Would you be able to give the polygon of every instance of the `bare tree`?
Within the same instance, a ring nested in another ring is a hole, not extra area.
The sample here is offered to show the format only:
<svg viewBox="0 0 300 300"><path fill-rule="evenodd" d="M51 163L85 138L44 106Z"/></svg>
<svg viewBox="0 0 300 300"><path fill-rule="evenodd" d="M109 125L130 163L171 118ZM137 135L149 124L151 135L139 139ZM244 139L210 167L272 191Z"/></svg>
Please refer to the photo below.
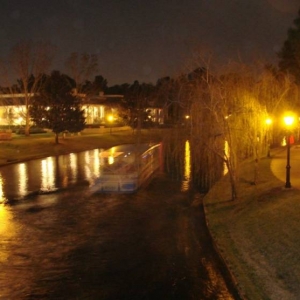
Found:
<svg viewBox="0 0 300 300"><path fill-rule="evenodd" d="M25 134L29 135L30 122L29 109L32 97L39 92L42 82L42 78L44 74L48 71L52 63L54 52L54 47L47 43L42 42L36 43L29 41L22 41L17 44L11 49L9 57L9 62L11 69L14 73L14 74L18 79L19 84L18 86L19 92L24 95L25 103ZM10 92L15 93L15 91L13 90Z"/></svg>
<svg viewBox="0 0 300 300"><path fill-rule="evenodd" d="M194 159L196 161L194 170L202 182L205 182L208 189L216 180L222 171L222 163L226 165L231 184L232 200L238 198L238 172L241 162L247 158L253 158L256 167L260 156L265 127L263 125L267 115L266 108L259 100L256 95L257 83L256 77L247 66L239 64L237 68L233 70L228 68L228 73L217 76L213 76L209 71L210 70L207 66L202 73L201 78L193 87L194 93L191 109L191 113L192 127L191 136ZM254 173L254 178L253 182L257 182L257 167Z"/></svg>
<svg viewBox="0 0 300 300"><path fill-rule="evenodd" d="M81 94L84 83L84 82L90 78L92 76L98 71L98 56L95 54L82 53L80 54L76 52L73 52L68 58L65 64L71 77L75 80L76 88L76 92Z"/></svg>

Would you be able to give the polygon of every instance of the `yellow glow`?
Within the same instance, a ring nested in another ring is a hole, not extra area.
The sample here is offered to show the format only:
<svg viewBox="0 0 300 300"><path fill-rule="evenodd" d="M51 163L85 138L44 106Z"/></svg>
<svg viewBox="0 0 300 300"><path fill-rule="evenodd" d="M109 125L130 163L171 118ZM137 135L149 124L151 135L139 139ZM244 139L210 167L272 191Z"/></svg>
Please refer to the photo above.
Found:
<svg viewBox="0 0 300 300"><path fill-rule="evenodd" d="M41 189L45 189L45 190L54 188L55 186L55 172L53 158L51 157L49 157L41 161Z"/></svg>
<svg viewBox="0 0 300 300"><path fill-rule="evenodd" d="M188 119L191 117L188 115L186 115L185 118Z"/></svg>
<svg viewBox="0 0 300 300"><path fill-rule="evenodd" d="M77 156L73 153L72 153L69 155L70 159L70 165L72 177L72 179L76 179L77 177L78 169L77 160Z"/></svg>
<svg viewBox="0 0 300 300"><path fill-rule="evenodd" d="M113 164L114 162L115 150L113 147L110 152L110 155L108 157L108 164Z"/></svg>
<svg viewBox="0 0 300 300"><path fill-rule="evenodd" d="M0 174L0 207L1 205L1 204L6 202L7 199L6 198L4 194L4 189L3 191L4 184L2 176Z"/></svg>
<svg viewBox="0 0 300 300"><path fill-rule="evenodd" d="M24 196L25 195L28 193L27 187L28 185L28 178L26 166L23 162L22 164L19 165L19 189L20 195Z"/></svg>
<svg viewBox="0 0 300 300"><path fill-rule="evenodd" d="M285 116L284 118L284 122L286 126L290 126L294 123L294 119L296 119L292 116Z"/></svg>
<svg viewBox="0 0 300 300"><path fill-rule="evenodd" d="M100 160L99 149L95 149L94 152L94 169L93 173L98 177L100 174L100 169L99 167L101 163Z"/></svg>
<svg viewBox="0 0 300 300"><path fill-rule="evenodd" d="M7 208L9 207L0 204L0 235L2 240L9 240L18 233L18 229L16 225L17 225L13 218L12 212ZM0 263L7 263L8 258L10 253L9 249L11 248L9 247L5 247L5 246L0 249Z"/></svg>
<svg viewBox="0 0 300 300"><path fill-rule="evenodd" d="M184 179L182 182L181 191L188 191L189 189L191 177L191 161L190 144L188 140L185 143L184 163Z"/></svg>
<svg viewBox="0 0 300 300"><path fill-rule="evenodd" d="M96 150L92 150L85 153L85 168L84 166L85 172L85 177L87 180L91 180L95 177L99 177L100 175L100 160L99 149L94 149Z"/></svg>
<svg viewBox="0 0 300 300"><path fill-rule="evenodd" d="M100 118L104 118L105 111L105 107L104 106L100 106L100 110L99 108L100 112Z"/></svg>
<svg viewBox="0 0 300 300"><path fill-rule="evenodd" d="M268 125L272 124L272 119L268 118L266 120L266 124Z"/></svg>
<svg viewBox="0 0 300 300"><path fill-rule="evenodd" d="M109 115L108 114L107 119L109 122L113 122L114 118L113 115Z"/></svg>
<svg viewBox="0 0 300 300"><path fill-rule="evenodd" d="M112 155L108 157L108 164L113 164L114 162L114 156Z"/></svg>

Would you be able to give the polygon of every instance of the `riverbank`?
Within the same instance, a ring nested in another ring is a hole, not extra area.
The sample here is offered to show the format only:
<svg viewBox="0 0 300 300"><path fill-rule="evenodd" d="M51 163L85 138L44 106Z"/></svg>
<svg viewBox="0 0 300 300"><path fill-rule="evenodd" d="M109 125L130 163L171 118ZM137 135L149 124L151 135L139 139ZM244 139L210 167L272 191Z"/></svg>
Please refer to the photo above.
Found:
<svg viewBox="0 0 300 300"><path fill-rule="evenodd" d="M300 256L299 252L300 242L299 236L300 232L300 220L299 216L300 206L300 189L284 189L284 183L275 177L271 171L270 166L271 161L276 157L276 153L270 158L265 158L260 161L260 177L257 185L252 185L254 171L251 163L244 164L240 171L241 178L239 184L239 198L236 202L231 200L229 179L227 175L211 189L204 199L204 205L208 226L216 246L226 263L236 283L241 295L245 299L253 300L260 299L273 299L288 300L299 299L300 289Z"/></svg>
<svg viewBox="0 0 300 300"><path fill-rule="evenodd" d="M100 148L105 149L118 144L129 143L135 143L138 139L142 142L158 142L162 140L162 137L165 132L165 129L144 129L139 133L129 127L122 127L124 128L100 129L86 129L79 135L74 135L68 134L59 138L59 143L55 144L55 138L53 133L33 134L27 137L23 135L18 135L14 134L12 140L5 141L0 141L0 166L15 162L51 156L61 155L71 153L77 153L82 151Z"/></svg>
<svg viewBox="0 0 300 300"><path fill-rule="evenodd" d="M295 189L287 190L282 188L284 184L274 176L270 169L271 157L260 160L260 177L256 186L250 184L253 178L253 165L245 164L241 170L241 179L239 185L239 200L234 202L230 201L230 187L227 176L216 184L204 198L204 204L208 226L219 252L225 261L236 283L241 295L246 299L252 300L261 299L286 299L291 300L299 298L300 290L300 256L298 252L300 245L299 235L300 227L300 220L298 214L300 210L300 191ZM50 133L29 136L15 135L11 141L0 141L0 165L37 158L71 153L100 148L108 148L114 145L125 143L133 143L138 139L137 132L129 128L121 131L116 128L111 130L101 131L92 129L83 131L81 135L69 135L60 138L59 144L55 144L54 135ZM167 129L141 130L140 142L160 142L166 134Z"/></svg>

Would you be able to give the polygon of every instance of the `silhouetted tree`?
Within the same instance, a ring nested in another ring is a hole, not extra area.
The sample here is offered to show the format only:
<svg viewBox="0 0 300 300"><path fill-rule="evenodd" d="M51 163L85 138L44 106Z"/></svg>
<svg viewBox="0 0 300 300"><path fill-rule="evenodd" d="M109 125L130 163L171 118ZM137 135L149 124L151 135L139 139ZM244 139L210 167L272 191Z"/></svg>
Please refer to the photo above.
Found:
<svg viewBox="0 0 300 300"><path fill-rule="evenodd" d="M40 95L35 97L34 98L30 111L31 119L39 126L50 129L55 133L55 142L58 143L58 138L59 134L65 131L74 132L78 132L84 129L85 123L84 112L81 108L80 99L72 94L72 86L70 83L70 78L58 71L53 71L51 75L47 79L42 90L40 91Z"/></svg>
<svg viewBox="0 0 300 300"><path fill-rule="evenodd" d="M278 54L279 59L279 66L280 70L291 74L294 76L297 83L300 83L300 11L299 9L298 16L294 21L294 27L288 28L287 38L281 50Z"/></svg>
<svg viewBox="0 0 300 300"><path fill-rule="evenodd" d="M103 76L99 75L95 76L93 83L92 81L86 80L82 86L82 93L89 95L99 95L100 92L106 93L107 89L107 80L103 77Z"/></svg>

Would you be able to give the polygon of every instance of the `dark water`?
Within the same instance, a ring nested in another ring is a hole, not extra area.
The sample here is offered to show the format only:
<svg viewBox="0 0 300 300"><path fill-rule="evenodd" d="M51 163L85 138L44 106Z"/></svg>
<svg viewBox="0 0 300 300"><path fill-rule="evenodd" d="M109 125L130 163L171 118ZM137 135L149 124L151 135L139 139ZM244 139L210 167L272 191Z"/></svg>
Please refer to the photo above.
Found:
<svg viewBox="0 0 300 300"><path fill-rule="evenodd" d="M0 168L0 201L4 202L7 200L11 201L33 195L40 191L46 191L44 192L54 191L57 189L62 189L69 188L73 185L87 185L92 182L95 178L99 176L99 169L100 159L99 155L102 150L101 148L76 154L72 153L67 155L63 155L56 157L49 157L6 166Z"/></svg>
<svg viewBox="0 0 300 300"><path fill-rule="evenodd" d="M90 181L97 172L96 163L91 158L97 152L81 153L73 159L60 158L55 161L63 161L63 164L49 164L49 174L43 173L42 160L35 165L31 161L22 167L18 165L0 168L2 184L2 203L0 209L0 299L101 299L106 300L121 299L238 299L230 283L226 278L226 272L214 251L206 229L201 202L198 195L194 195L189 189L189 181L180 182L169 179L167 175L161 174L146 187L133 194L89 194L88 184L81 184ZM64 187L59 192L48 194L32 194L32 192L43 188L52 189ZM17 172L25 168L23 176ZM31 193L30 197L23 197Z"/></svg>

